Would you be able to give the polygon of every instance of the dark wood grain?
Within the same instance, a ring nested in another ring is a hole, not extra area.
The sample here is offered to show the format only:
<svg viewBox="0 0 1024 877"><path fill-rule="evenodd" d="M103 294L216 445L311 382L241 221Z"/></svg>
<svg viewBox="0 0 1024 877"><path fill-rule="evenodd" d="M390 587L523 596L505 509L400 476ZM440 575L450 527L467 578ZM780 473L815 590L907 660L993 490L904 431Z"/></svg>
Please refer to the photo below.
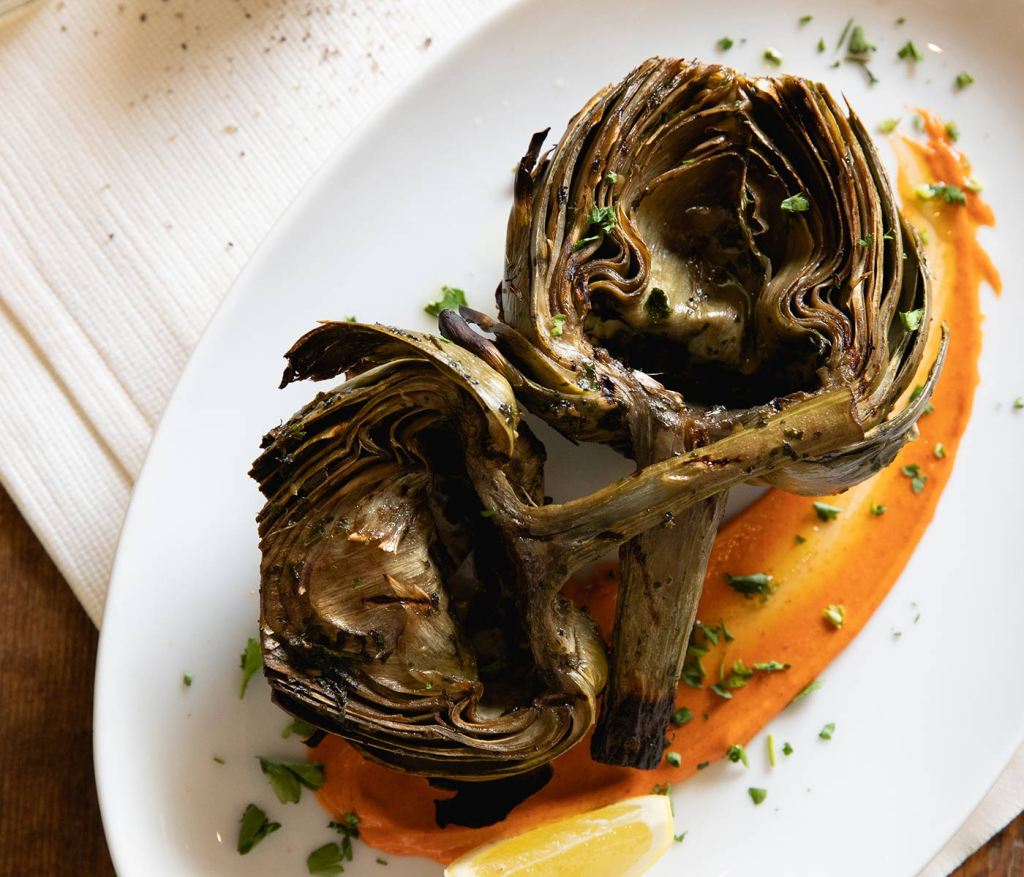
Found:
<svg viewBox="0 0 1024 877"><path fill-rule="evenodd" d="M0 877L21 877L28 874L109 877L114 873L102 832L93 778L91 747L92 688L97 632L5 492L0 488L0 606L4 606L4 619L0 624ZM951 877L1024 877L1024 819L1022 815L955 871Z"/></svg>
<svg viewBox="0 0 1024 877"><path fill-rule="evenodd" d="M92 770L92 685L97 638L95 628L5 492L0 489L0 603L4 615L0 627L0 875L83 875L105 877L114 873L102 832Z"/></svg>

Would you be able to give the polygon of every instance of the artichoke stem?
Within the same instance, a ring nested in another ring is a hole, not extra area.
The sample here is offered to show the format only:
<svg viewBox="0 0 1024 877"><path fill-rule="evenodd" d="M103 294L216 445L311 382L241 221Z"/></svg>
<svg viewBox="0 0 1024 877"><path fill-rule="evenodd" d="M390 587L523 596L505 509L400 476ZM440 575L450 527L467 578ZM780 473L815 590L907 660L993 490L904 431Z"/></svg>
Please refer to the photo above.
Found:
<svg viewBox="0 0 1024 877"><path fill-rule="evenodd" d="M624 545L620 551L621 571L610 679L591 746L592 757L601 762L643 769L658 768L663 756L665 734L672 713L686 646L693 626L708 560L728 493L724 491L676 515L671 530L660 527L645 532Z"/></svg>

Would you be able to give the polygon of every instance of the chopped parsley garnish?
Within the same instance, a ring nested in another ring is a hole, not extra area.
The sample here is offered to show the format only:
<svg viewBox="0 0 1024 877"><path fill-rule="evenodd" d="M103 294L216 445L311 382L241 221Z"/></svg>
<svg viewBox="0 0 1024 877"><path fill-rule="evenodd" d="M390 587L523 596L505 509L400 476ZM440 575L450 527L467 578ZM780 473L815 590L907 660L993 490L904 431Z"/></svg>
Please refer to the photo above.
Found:
<svg viewBox="0 0 1024 877"><path fill-rule="evenodd" d="M824 38L819 38L816 49L818 53L823 53L826 49L826 44Z"/></svg>
<svg viewBox="0 0 1024 877"><path fill-rule="evenodd" d="M934 457L938 459L942 459L947 456L946 449L942 443L936 443L933 449L933 453Z"/></svg>
<svg viewBox="0 0 1024 877"><path fill-rule="evenodd" d="M863 238L859 239L858 244L863 248L867 248L872 244L874 239L872 234L868 232Z"/></svg>
<svg viewBox="0 0 1024 877"><path fill-rule="evenodd" d="M676 843L680 843L684 841L686 836L687 832L681 832L683 833L673 835L673 839Z"/></svg>
<svg viewBox="0 0 1024 877"><path fill-rule="evenodd" d="M183 684L185 687L189 687L192 685L193 679L192 675L188 673L184 673L182 679Z"/></svg>
<svg viewBox="0 0 1024 877"><path fill-rule="evenodd" d="M900 320L905 330L912 332L918 330L921 326L924 315L924 308L903 312L899 312Z"/></svg>
<svg viewBox="0 0 1024 877"><path fill-rule="evenodd" d="M353 857L352 841L359 838L359 831L358 827L360 820L356 813L350 811L343 814L341 821L331 821L327 826L342 835L341 846L341 858L345 861L352 861Z"/></svg>
<svg viewBox="0 0 1024 877"><path fill-rule="evenodd" d="M848 51L850 55L857 56L865 56L876 49L875 45L869 42L862 27L858 25L851 30L848 45Z"/></svg>
<svg viewBox="0 0 1024 877"><path fill-rule="evenodd" d="M763 60L773 66L779 66L782 64L783 60L781 53L775 48L766 48L763 53Z"/></svg>
<svg viewBox="0 0 1024 877"><path fill-rule="evenodd" d="M902 467L900 472L911 479L910 485L913 493L920 493L924 488L927 480L927 476L922 474L920 468L920 464L914 463Z"/></svg>
<svg viewBox="0 0 1024 877"><path fill-rule="evenodd" d="M878 128L881 133L886 134L892 133L898 126L901 120L898 116L893 118L885 119L879 124Z"/></svg>
<svg viewBox="0 0 1024 877"><path fill-rule="evenodd" d="M780 207L784 211L793 213L809 211L810 205L810 200L802 193L798 193L788 197L781 202Z"/></svg>
<svg viewBox="0 0 1024 877"><path fill-rule="evenodd" d="M796 695L794 697L791 703L795 703L803 699L815 691L821 688L824 684L822 680L816 679L810 683Z"/></svg>
<svg viewBox="0 0 1024 877"><path fill-rule="evenodd" d="M345 322L349 322L353 323L358 321L355 315L349 315L343 318Z"/></svg>
<svg viewBox="0 0 1024 877"><path fill-rule="evenodd" d="M967 87L974 83L974 78L969 72L963 71L958 73L954 80L956 88L959 90Z"/></svg>
<svg viewBox="0 0 1024 877"><path fill-rule="evenodd" d="M841 32L837 45L837 51L846 43L846 39L854 22L854 18L849 18L844 26L843 30Z"/></svg>
<svg viewBox="0 0 1024 877"><path fill-rule="evenodd" d="M823 616L835 629L841 629L845 623L846 610L844 604L830 604L823 612Z"/></svg>
<svg viewBox="0 0 1024 877"><path fill-rule="evenodd" d="M463 290L445 285L441 289L441 298L428 303L423 310L430 316L438 316L442 310L450 309L457 310L461 306L465 306L467 302L465 294Z"/></svg>
<svg viewBox="0 0 1024 877"><path fill-rule="evenodd" d="M798 20L798 25L803 26L809 23L813 20L813 16L809 15L802 15Z"/></svg>
<svg viewBox="0 0 1024 877"><path fill-rule="evenodd" d="M748 790L748 794L755 805L760 805L767 798L767 790L763 788L751 787Z"/></svg>
<svg viewBox="0 0 1024 877"><path fill-rule="evenodd" d="M617 217L616 208L612 205L601 207L594 205L591 209L587 216L587 221L592 226L598 226L605 234L610 232L617 226Z"/></svg>
<svg viewBox="0 0 1024 877"><path fill-rule="evenodd" d="M748 598L756 595L766 598L774 592L773 576L765 573L756 573L744 575L734 575L726 573L725 578L728 585L741 594Z"/></svg>
<svg viewBox="0 0 1024 877"><path fill-rule="evenodd" d="M842 509L819 501L814 501L812 506L819 519L823 521L835 520L842 511Z"/></svg>
<svg viewBox="0 0 1024 877"><path fill-rule="evenodd" d="M945 126L945 131L946 135L950 141L955 142L960 138L960 131L955 121L948 121Z"/></svg>
<svg viewBox="0 0 1024 877"><path fill-rule="evenodd" d="M789 742L785 742L782 747L782 751L784 755L788 756L792 755L794 750L792 746Z"/></svg>
<svg viewBox="0 0 1024 877"><path fill-rule="evenodd" d="M552 317L551 335L554 337L560 337L563 333L564 323L566 318L565 315L559 314Z"/></svg>
<svg viewBox="0 0 1024 877"><path fill-rule="evenodd" d="M697 771L706 769L710 764L710 762L702 762L697 764L696 769L699 770Z"/></svg>
<svg viewBox="0 0 1024 877"><path fill-rule="evenodd" d="M958 186L941 183L929 183L917 186L914 191L917 197L922 200L929 200L935 197L941 197L948 204L953 204L964 205L966 202L966 197L963 192Z"/></svg>
<svg viewBox="0 0 1024 877"><path fill-rule="evenodd" d="M727 51L734 45L734 41L729 37L727 36L722 38L717 41L716 46L720 51Z"/></svg>
<svg viewBox="0 0 1024 877"><path fill-rule="evenodd" d="M654 322L660 322L671 316L672 310L666 293L660 288L654 286L644 303L644 309L649 318Z"/></svg>
<svg viewBox="0 0 1024 877"><path fill-rule="evenodd" d="M732 763L742 763L745 767L749 768L749 760L744 747L739 744L734 744L726 751L726 756Z"/></svg>
<svg viewBox="0 0 1024 877"><path fill-rule="evenodd" d="M242 675L239 698L244 698L248 684L253 675L262 668L263 662L259 642L256 638L248 638L245 649L240 658L240 664Z"/></svg>
<svg viewBox="0 0 1024 877"><path fill-rule="evenodd" d="M772 767L776 766L776 754L773 735L769 734L766 741L767 753L770 766Z"/></svg>
<svg viewBox="0 0 1024 877"><path fill-rule="evenodd" d="M376 857L375 862L379 865L386 866L389 864L388 861L380 857Z"/></svg>
<svg viewBox="0 0 1024 877"><path fill-rule="evenodd" d="M265 812L253 804L248 804L241 818L241 822L237 844L237 852L242 855L249 853L256 845L269 835L281 827L280 823L269 821L266 816Z"/></svg>
<svg viewBox="0 0 1024 877"><path fill-rule="evenodd" d="M898 51L897 54L900 59L909 60L913 62L919 62L925 59L923 55L913 42L908 40Z"/></svg>
<svg viewBox="0 0 1024 877"><path fill-rule="evenodd" d="M312 736L317 730L315 726L301 719L296 719L284 728L281 735L283 739L287 739L294 734L303 739L307 739Z"/></svg>
<svg viewBox="0 0 1024 877"><path fill-rule="evenodd" d="M488 508L480 510L480 516L484 518L489 518L494 516L497 511L493 508Z"/></svg>
<svg viewBox="0 0 1024 877"><path fill-rule="evenodd" d="M584 248L588 244L593 242L599 240L598 234L584 237L577 241L573 248L574 252Z"/></svg>
<svg viewBox="0 0 1024 877"><path fill-rule="evenodd" d="M693 713L688 707L681 707L674 711L671 716L671 723L677 727L681 727L693 719Z"/></svg>
<svg viewBox="0 0 1024 877"><path fill-rule="evenodd" d="M681 756L676 752L670 751L666 753L666 760L669 765L675 768L679 768L682 763Z"/></svg>
<svg viewBox="0 0 1024 877"><path fill-rule="evenodd" d="M277 761L263 757L259 757L261 769L271 785L280 803L296 803L300 800L302 785L314 791L322 787L325 779L322 765L308 762L298 762L294 763Z"/></svg>
<svg viewBox="0 0 1024 877"><path fill-rule="evenodd" d="M807 541L805 537L799 534L794 535L794 540L796 544L803 544Z"/></svg>
<svg viewBox="0 0 1024 877"><path fill-rule="evenodd" d="M907 18L903 16L899 16L895 21L896 26L902 25L906 22Z"/></svg>
<svg viewBox="0 0 1024 877"><path fill-rule="evenodd" d="M619 181L620 175L616 172L612 171L608 171L605 176L606 179L610 184L614 185Z"/></svg>
<svg viewBox="0 0 1024 877"><path fill-rule="evenodd" d="M318 877L330 877L343 873L344 869L341 857L341 850L338 844L334 842L329 842L310 853L307 859L307 868L309 873Z"/></svg>
<svg viewBox="0 0 1024 877"><path fill-rule="evenodd" d="M753 669L747 667L741 659L737 659L733 664L730 674L722 680L726 688L733 690L743 687L753 677L754 673Z"/></svg>
<svg viewBox="0 0 1024 877"><path fill-rule="evenodd" d="M715 683L710 686L710 690L720 697L727 700L732 699L733 695L725 686L722 682Z"/></svg>
<svg viewBox="0 0 1024 877"><path fill-rule="evenodd" d="M226 763L224 758L216 755L211 758L214 762L220 765L224 765Z"/></svg>
<svg viewBox="0 0 1024 877"><path fill-rule="evenodd" d="M969 177L964 180L964 188L972 192L977 193L981 192L983 188L981 183L973 177Z"/></svg>
<svg viewBox="0 0 1024 877"><path fill-rule="evenodd" d="M1011 405L1014 410L1019 410L1024 409L1024 397L1016 397Z"/></svg>
<svg viewBox="0 0 1024 877"><path fill-rule="evenodd" d="M887 510L887 506L880 504L872 503L870 506L870 514L874 516L881 516L885 514Z"/></svg>
<svg viewBox="0 0 1024 877"><path fill-rule="evenodd" d="M752 666L755 671L769 673L780 672L789 669L790 665L788 664L773 660L763 662L755 662Z"/></svg>
<svg viewBox="0 0 1024 877"><path fill-rule="evenodd" d="M670 796L671 790L671 783L666 783L662 784L655 784L652 788L652 794L659 795Z"/></svg>
<svg viewBox="0 0 1024 877"><path fill-rule="evenodd" d="M833 722L825 724L819 733L819 737L824 740L832 740L836 728L836 724Z"/></svg>

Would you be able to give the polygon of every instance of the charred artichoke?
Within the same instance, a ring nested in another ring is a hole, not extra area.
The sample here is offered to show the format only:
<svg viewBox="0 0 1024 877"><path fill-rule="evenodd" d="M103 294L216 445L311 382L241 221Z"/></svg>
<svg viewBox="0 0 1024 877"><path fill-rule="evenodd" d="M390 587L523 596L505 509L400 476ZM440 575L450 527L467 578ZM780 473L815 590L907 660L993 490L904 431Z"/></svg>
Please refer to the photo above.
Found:
<svg viewBox="0 0 1024 877"><path fill-rule="evenodd" d="M571 572L609 549L746 479L769 474L786 458L794 464L864 437L848 387L822 392L694 451L650 467L589 497L558 505L543 503L543 449L521 421L512 388L501 375L465 349L419 333L352 323L325 323L305 336L290 350L283 382L348 377L267 435L251 472L267 500L258 518L261 550L261 638L266 672L278 702L297 717L350 740L368 756L407 772L482 781L531 770L575 744L592 726L607 671L603 645L591 618L560 594Z"/></svg>
<svg viewBox="0 0 1024 877"><path fill-rule="evenodd" d="M892 414L919 367L929 323L929 285L914 231L903 221L869 136L855 115L839 106L823 85L792 77L750 79L725 67L654 58L595 95L572 120L555 149L540 157L546 132L534 136L518 170L507 236L505 276L498 290L499 321L469 309L441 314L442 333L478 355L507 379L524 405L570 438L610 443L635 459L639 471L842 387L850 391L863 436L849 442L842 422L821 425L828 451L815 460L796 460L785 446L775 468L750 477L797 493L832 493L850 487L889 462L911 434L937 375L900 415ZM621 547L621 580L610 680L592 750L598 760L647 768L657 766L709 553L724 501L724 492L677 514L670 529L659 526Z"/></svg>

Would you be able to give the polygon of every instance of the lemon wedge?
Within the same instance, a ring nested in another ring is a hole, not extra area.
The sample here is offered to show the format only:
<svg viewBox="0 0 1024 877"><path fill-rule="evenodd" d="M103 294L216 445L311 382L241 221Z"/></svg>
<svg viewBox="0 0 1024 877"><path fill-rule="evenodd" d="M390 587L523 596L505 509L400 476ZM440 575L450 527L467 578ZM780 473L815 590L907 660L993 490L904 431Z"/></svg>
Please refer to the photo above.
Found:
<svg viewBox="0 0 1024 877"><path fill-rule="evenodd" d="M445 877L604 877L634 877L643 873L664 854L673 841L673 824L670 800L664 795L647 795L624 800L606 807L549 823L516 836L477 848L454 862L445 870Z"/></svg>

